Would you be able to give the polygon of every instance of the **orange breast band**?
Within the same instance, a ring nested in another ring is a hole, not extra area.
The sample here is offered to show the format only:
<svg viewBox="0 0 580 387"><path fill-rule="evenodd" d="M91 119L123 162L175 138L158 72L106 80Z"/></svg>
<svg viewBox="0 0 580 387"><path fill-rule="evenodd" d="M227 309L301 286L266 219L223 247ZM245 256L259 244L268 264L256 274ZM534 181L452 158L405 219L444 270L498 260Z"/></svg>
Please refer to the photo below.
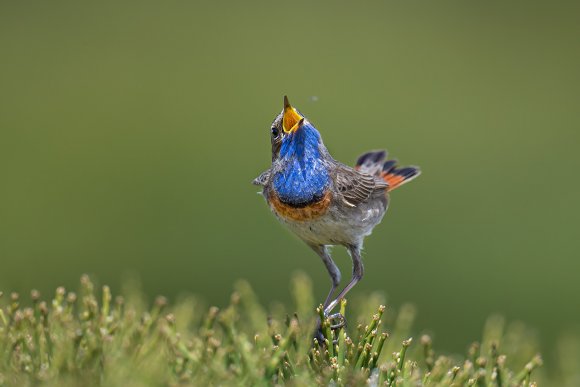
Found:
<svg viewBox="0 0 580 387"><path fill-rule="evenodd" d="M296 221L305 221L315 219L325 214L330 204L332 196L330 191L327 192L322 199L304 207L295 207L281 202L275 192L271 191L269 197L270 206L280 217Z"/></svg>

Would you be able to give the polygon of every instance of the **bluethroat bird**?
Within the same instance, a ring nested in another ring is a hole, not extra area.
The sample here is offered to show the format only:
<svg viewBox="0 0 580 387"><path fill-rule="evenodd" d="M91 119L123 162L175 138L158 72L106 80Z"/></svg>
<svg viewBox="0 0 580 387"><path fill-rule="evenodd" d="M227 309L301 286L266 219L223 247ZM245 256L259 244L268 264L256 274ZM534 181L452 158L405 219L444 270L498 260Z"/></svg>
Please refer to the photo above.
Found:
<svg viewBox="0 0 580 387"><path fill-rule="evenodd" d="M264 187L262 193L275 216L306 243L322 260L331 278L332 284L323 306L325 315L340 322L332 325L336 328L345 325L344 315L330 313L363 276L363 263L361 257L363 241L381 221L387 209L390 191L415 178L421 173L418 167L397 168L395 160L385 161L386 152L382 150L365 153L359 157L354 168L334 160L323 143L320 134L311 122L288 102L288 98L284 96L284 106L282 111L274 120L271 126L272 166L254 180L253 184ZM341 280L341 272L330 255L329 246L344 245L352 259L353 266L351 281L334 297L335 292Z"/></svg>

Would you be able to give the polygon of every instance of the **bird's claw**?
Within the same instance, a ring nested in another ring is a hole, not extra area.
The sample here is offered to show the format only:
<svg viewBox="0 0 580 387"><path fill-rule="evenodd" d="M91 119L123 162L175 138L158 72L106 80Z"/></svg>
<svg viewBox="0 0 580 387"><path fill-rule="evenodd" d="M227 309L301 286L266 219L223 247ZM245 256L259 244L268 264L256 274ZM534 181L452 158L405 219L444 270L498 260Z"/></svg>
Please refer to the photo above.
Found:
<svg viewBox="0 0 580 387"><path fill-rule="evenodd" d="M340 313L335 313L329 315L325 313L325 317L329 320L330 324L329 326L332 331L336 331L346 326L347 322L344 316ZM319 343L324 343L325 337L322 328L320 324L319 327L315 333L314 337L318 340ZM333 344L337 344L338 340L337 338L333 340Z"/></svg>
<svg viewBox="0 0 580 387"><path fill-rule="evenodd" d="M327 318L329 319L330 323L330 328L333 330L337 330L346 326L347 324L345 317L340 313L333 313L335 314L328 315Z"/></svg>

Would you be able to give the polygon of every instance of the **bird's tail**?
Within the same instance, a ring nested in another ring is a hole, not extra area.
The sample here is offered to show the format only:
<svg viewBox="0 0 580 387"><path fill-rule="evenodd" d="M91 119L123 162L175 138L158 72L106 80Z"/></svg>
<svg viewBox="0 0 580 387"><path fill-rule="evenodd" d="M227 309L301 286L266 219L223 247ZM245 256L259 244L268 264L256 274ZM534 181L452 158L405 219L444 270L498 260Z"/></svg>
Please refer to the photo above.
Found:
<svg viewBox="0 0 580 387"><path fill-rule="evenodd" d="M387 189L389 192L402 185L412 180L420 175L420 169L415 166L397 168L397 160L392 160L384 161L387 155L385 151L381 150L382 151L373 151L365 153L358 158L355 168L360 171L366 173L379 176L389 184Z"/></svg>

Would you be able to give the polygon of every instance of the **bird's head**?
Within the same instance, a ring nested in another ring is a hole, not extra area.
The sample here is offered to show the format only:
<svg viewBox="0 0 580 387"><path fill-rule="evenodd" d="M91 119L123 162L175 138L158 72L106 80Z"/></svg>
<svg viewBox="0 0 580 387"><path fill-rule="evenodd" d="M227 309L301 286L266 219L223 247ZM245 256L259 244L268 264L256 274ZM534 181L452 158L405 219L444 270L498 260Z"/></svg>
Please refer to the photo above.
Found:
<svg viewBox="0 0 580 387"><path fill-rule="evenodd" d="M272 160L274 160L279 157L282 146L286 148L290 147L295 148L300 148L304 146L306 142L313 142L322 144L319 133L309 121L297 109L290 105L288 98L284 95L284 106L282 111L274 120L271 126Z"/></svg>

